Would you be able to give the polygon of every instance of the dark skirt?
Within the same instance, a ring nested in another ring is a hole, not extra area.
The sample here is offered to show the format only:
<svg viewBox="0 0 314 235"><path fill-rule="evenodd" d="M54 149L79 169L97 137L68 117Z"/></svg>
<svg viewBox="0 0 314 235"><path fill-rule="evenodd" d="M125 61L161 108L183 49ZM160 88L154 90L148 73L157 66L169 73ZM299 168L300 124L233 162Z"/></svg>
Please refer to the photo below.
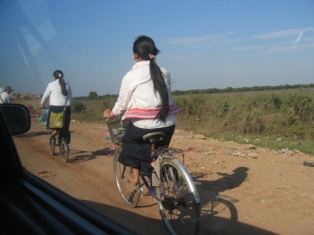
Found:
<svg viewBox="0 0 314 235"><path fill-rule="evenodd" d="M168 147L175 129L175 125L167 127L154 129L145 129L139 128L135 126L130 122L127 127L125 135L122 140L122 146L123 148L118 160L121 163L127 166L140 169L140 171L148 173L151 160L151 143L147 140L143 142L142 136L149 133L153 132L160 131L164 132L166 136L163 141L156 141L156 149L162 147Z"/></svg>

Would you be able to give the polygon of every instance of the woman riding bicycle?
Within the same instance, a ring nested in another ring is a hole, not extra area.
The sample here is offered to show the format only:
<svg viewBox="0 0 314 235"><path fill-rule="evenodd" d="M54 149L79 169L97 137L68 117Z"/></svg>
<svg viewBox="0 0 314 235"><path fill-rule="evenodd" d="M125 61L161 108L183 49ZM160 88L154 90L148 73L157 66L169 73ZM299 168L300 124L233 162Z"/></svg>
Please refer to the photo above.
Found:
<svg viewBox="0 0 314 235"><path fill-rule="evenodd" d="M126 133L122 140L123 149L119 157L119 162L133 169L129 174L130 181L135 185L139 183L139 171L149 173L151 157L151 143L148 141L143 141L141 136L154 131L163 131L166 135L163 141L156 142L156 147L168 146L170 142L175 129L175 113L181 110L174 105L170 95L171 89L171 83L170 74L164 69L159 67L156 62L156 56L159 52L155 45L154 41L150 38L146 36L139 36L135 41L133 45L133 58L136 63L124 77L120 89L119 96L112 110L105 110L103 116L107 118L120 115L125 111L122 119L130 119L129 123L126 129Z"/></svg>
<svg viewBox="0 0 314 235"><path fill-rule="evenodd" d="M70 85L66 84L63 78L64 76L62 70L57 70L53 73L54 81L49 83L43 95L41 102L41 106L45 106L45 105L49 98L50 107L50 111L57 112L62 112L65 106L64 123L63 127L59 131L59 135L60 139L64 138L67 142L69 144L71 140L71 135L69 130L71 114L71 109L70 107L72 99L72 91ZM51 134L51 136L57 135L57 130L54 129ZM48 129L48 122L47 127Z"/></svg>

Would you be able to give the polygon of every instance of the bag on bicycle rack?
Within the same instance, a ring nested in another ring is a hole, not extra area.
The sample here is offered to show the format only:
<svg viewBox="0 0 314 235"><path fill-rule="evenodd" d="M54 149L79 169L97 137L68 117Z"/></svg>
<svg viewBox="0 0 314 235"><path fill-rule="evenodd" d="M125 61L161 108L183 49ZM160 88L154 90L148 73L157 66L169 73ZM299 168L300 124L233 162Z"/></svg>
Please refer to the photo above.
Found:
<svg viewBox="0 0 314 235"><path fill-rule="evenodd" d="M58 129L63 128L65 121L65 114L66 106L68 98L67 96L66 99L64 107L56 106L52 106L50 109L50 114L49 116L47 128L54 129Z"/></svg>
<svg viewBox="0 0 314 235"><path fill-rule="evenodd" d="M64 124L64 115L65 111L64 110L60 112L57 112L59 113L53 112L51 110L49 117L49 121L48 128L54 129L57 128L62 128Z"/></svg>

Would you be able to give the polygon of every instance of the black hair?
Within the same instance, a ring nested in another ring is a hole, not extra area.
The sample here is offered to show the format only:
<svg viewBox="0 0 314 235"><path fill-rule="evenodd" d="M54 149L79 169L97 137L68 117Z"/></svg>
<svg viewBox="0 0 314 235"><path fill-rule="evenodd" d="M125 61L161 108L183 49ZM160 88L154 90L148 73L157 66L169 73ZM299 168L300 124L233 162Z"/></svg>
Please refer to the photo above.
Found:
<svg viewBox="0 0 314 235"><path fill-rule="evenodd" d="M61 91L64 96L67 96L68 92L67 91L65 82L63 78L64 75L62 71L60 70L56 70L53 74L54 78L58 79L59 80L60 88L61 86Z"/></svg>
<svg viewBox="0 0 314 235"><path fill-rule="evenodd" d="M153 81L154 87L155 89L159 94L161 98L161 108L159 112L155 118L158 118L165 122L165 120L169 110L169 96L167 88L162 72L160 68L157 64L154 57L160 52L156 47L154 41L149 37L143 35L138 37L137 38L133 44L133 53L135 53L143 60L150 60L150 70L151 78Z"/></svg>

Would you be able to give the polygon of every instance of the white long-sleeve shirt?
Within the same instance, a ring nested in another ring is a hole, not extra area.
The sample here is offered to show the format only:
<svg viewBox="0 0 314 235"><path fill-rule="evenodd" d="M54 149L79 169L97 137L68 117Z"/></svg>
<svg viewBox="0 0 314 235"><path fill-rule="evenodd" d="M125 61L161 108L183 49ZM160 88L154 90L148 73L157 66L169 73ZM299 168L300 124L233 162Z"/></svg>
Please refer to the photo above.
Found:
<svg viewBox="0 0 314 235"><path fill-rule="evenodd" d="M2 91L0 94L0 104L6 103L10 103L10 96L6 91Z"/></svg>
<svg viewBox="0 0 314 235"><path fill-rule="evenodd" d="M41 106L45 106L46 103L49 98L49 101L50 105L55 106L64 106L67 99L66 107L71 105L72 97L72 92L71 87L67 84L66 83L66 88L68 92L68 95L66 96L63 95L61 89L61 87L59 83L59 80L58 79L54 81L49 83L45 91L41 100Z"/></svg>
<svg viewBox="0 0 314 235"><path fill-rule="evenodd" d="M149 67L150 61L141 61L136 63L128 73L124 77L122 81L118 99L112 111L113 114L117 115L121 114L125 111L131 109L137 108L144 109L153 109L160 108L161 104L160 94L154 89L153 81L152 81ZM131 119L134 125L140 128L151 129L159 128L174 125L175 123L175 115L167 115L165 123L158 119ZM164 77L168 92L169 96L169 105L173 105L173 101L170 96L171 88L171 80L170 75L165 69L161 68Z"/></svg>

